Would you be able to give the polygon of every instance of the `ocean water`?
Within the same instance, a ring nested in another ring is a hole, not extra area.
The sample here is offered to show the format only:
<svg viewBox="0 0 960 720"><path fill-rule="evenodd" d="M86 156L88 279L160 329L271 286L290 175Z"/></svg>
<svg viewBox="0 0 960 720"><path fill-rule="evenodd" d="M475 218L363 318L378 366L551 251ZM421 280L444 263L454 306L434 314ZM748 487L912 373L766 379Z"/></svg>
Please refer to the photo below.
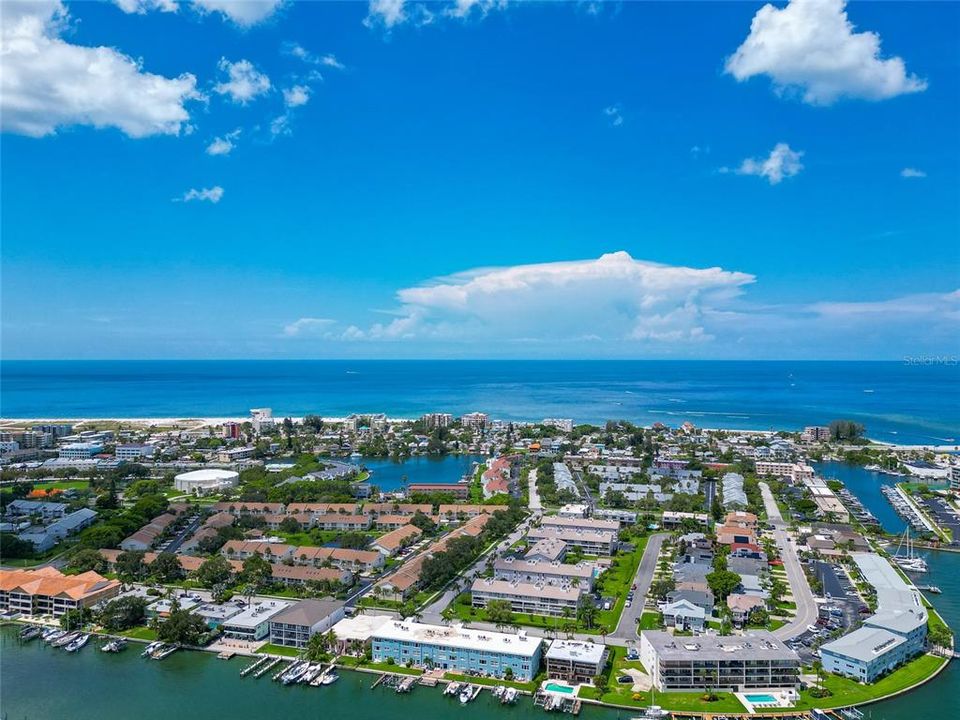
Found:
<svg viewBox="0 0 960 720"><path fill-rule="evenodd" d="M0 362L0 415L6 418L66 417L70 418L244 416L251 407L268 406L279 416L313 413L338 417L354 412L384 412L394 417L415 417L432 410L459 413L480 410L502 419L537 420L547 417L569 417L581 423L623 418L644 425L659 421L673 426L689 421L701 426L752 429L794 429L843 417L863 422L871 437L885 441L911 443L960 443L960 367L944 365L914 365L896 362L588 361L4 361Z"/></svg>

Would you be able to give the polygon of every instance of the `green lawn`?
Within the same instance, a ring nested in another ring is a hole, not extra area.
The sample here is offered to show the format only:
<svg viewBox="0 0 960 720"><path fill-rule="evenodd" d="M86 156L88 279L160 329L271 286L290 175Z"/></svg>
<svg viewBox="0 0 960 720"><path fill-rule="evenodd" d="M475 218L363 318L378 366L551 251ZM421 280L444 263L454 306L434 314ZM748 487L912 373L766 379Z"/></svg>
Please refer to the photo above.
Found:
<svg viewBox="0 0 960 720"><path fill-rule="evenodd" d="M825 675L823 685L833 694L824 698L815 698L810 695L809 690L802 690L800 699L795 707L800 710L815 708L826 708L847 706L883 697L910 687L930 676L942 665L948 661L944 658L937 657L930 655L923 655L907 664L891 674L870 685L863 685L851 679L833 675Z"/></svg>
<svg viewBox="0 0 960 720"><path fill-rule="evenodd" d="M639 624L639 630L658 630L661 626L661 617L660 613L646 611L642 613Z"/></svg>
<svg viewBox="0 0 960 720"><path fill-rule="evenodd" d="M412 675L423 675L423 670L416 668L409 668L403 665L371 662L364 662L362 658L358 658L350 656L342 656L337 659L337 664L344 667L393 673Z"/></svg>
<svg viewBox="0 0 960 720"><path fill-rule="evenodd" d="M145 626L138 626L117 634L130 638L147 641L153 641L157 640L157 633L152 629Z"/></svg>
<svg viewBox="0 0 960 720"><path fill-rule="evenodd" d="M280 655L288 657L298 657L301 651L299 649L267 643L256 651L259 654L265 654Z"/></svg>
<svg viewBox="0 0 960 720"><path fill-rule="evenodd" d="M648 537L634 538L635 549L631 554L617 556L617 566L608 570L601 575L598 581L598 586L604 596L611 596L616 597L616 604L608 611L599 611L596 621L598 625L605 626L610 631L614 630L619 622L626 600L626 595L631 587L646 546ZM636 597L633 602L644 603L644 598Z"/></svg>
<svg viewBox="0 0 960 720"><path fill-rule="evenodd" d="M89 487L89 480L64 480L62 481L55 481L36 483L34 485L34 490L44 490L48 491L54 489L62 490L75 489L85 489Z"/></svg>
<svg viewBox="0 0 960 720"><path fill-rule="evenodd" d="M633 707L647 707L653 702L668 710L707 713L733 713L744 712L745 708L732 693L718 693L716 701L710 702L704 701L702 693L671 692L657 694L655 698L648 692L635 693L628 689L616 688L612 685L602 696L596 688L585 687L580 690L579 696L586 699L600 700L605 703Z"/></svg>

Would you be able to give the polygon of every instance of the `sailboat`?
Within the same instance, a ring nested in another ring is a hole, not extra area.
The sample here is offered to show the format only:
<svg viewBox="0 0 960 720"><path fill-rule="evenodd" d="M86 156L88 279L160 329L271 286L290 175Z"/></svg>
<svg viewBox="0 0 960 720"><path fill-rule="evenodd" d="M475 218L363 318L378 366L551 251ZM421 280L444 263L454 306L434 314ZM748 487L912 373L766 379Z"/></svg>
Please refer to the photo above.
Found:
<svg viewBox="0 0 960 720"><path fill-rule="evenodd" d="M914 552L909 527L904 532L903 536L898 544L896 553L894 554L893 559L901 568L909 572L920 573L925 573L929 570L926 562L920 555L914 555ZM905 541L906 541L906 555L900 555Z"/></svg>

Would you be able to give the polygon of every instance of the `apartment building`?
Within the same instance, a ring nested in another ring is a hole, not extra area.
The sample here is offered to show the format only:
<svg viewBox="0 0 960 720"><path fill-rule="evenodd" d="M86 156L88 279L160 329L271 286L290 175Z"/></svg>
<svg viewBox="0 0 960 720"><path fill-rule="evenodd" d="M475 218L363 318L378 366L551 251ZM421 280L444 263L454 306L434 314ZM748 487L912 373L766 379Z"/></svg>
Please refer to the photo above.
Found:
<svg viewBox="0 0 960 720"><path fill-rule="evenodd" d="M499 580L527 583L578 587L586 591L592 590L596 567L588 563L570 564L533 559L522 559L511 557L500 557L494 563L494 577Z"/></svg>
<svg viewBox="0 0 960 720"><path fill-rule="evenodd" d="M501 600L508 601L513 612L552 616L563 616L565 610L574 617L583 591L580 587L528 583L488 578L479 578L473 582L471 589L472 607L483 608L492 600Z"/></svg>
<svg viewBox="0 0 960 720"><path fill-rule="evenodd" d="M50 615L58 617L71 610L91 606L114 597L120 593L120 581L107 579L93 571L68 576L49 566L36 569L14 570L0 570L0 612L19 613L26 616Z"/></svg>
<svg viewBox="0 0 960 720"><path fill-rule="evenodd" d="M594 678L603 672L609 657L609 650L605 645L591 642L561 639L553 640L544 655L548 678L562 680L572 684L585 683L592 683Z"/></svg>

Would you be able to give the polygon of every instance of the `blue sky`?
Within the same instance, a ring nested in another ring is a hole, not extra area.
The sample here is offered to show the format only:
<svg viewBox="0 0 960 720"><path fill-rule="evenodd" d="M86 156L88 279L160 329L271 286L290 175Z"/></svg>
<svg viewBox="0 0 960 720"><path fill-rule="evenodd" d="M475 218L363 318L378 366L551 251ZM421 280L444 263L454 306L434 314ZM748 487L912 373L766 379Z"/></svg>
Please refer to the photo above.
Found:
<svg viewBox="0 0 960 720"><path fill-rule="evenodd" d="M791 4L405 2L323 3L121 0L115 3L3 3L5 56L2 86L2 354L4 358L442 357L869 358L960 354L960 42L960 6L954 3L842 3L837 0L796 0Z"/></svg>

